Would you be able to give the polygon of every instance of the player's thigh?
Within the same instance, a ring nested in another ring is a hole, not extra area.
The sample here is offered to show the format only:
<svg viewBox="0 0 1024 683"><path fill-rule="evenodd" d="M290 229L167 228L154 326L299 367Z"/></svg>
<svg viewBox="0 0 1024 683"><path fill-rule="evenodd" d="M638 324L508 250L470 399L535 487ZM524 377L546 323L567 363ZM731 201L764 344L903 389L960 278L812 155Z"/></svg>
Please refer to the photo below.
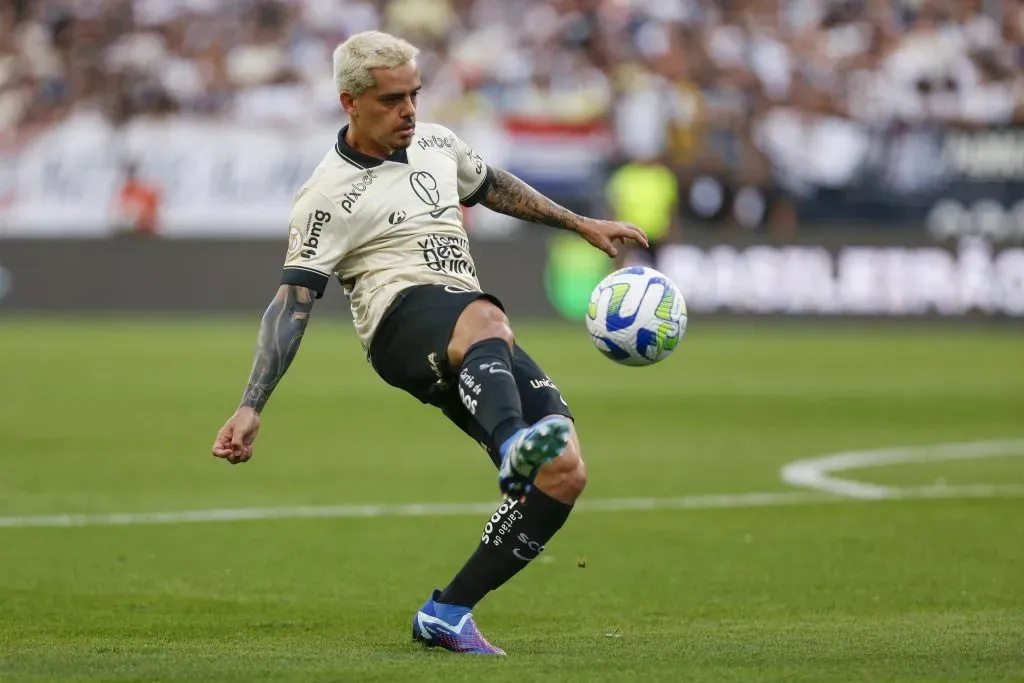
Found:
<svg viewBox="0 0 1024 683"><path fill-rule="evenodd" d="M479 298L492 298L479 292L452 291L442 286L427 285L410 288L402 293L385 316L375 334L370 347L370 361L377 374L387 383L403 390L425 403L435 404L456 382L456 375L447 362L447 349L457 321L464 310Z"/></svg>

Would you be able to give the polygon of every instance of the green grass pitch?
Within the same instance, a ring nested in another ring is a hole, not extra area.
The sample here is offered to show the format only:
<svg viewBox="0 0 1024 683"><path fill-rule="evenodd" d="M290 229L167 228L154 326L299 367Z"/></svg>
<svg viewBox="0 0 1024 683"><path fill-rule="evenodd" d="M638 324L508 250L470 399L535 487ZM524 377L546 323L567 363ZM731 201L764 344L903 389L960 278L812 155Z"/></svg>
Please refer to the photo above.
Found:
<svg viewBox="0 0 1024 683"><path fill-rule="evenodd" d="M480 605L475 615L485 635L510 653L501 661L424 650L410 642L410 617L435 586L443 586L475 546L487 514L343 517L53 528L18 526L37 516L373 504L498 502L495 473L481 450L433 411L377 380L346 325L314 316L298 358L265 413L253 461L235 468L208 455L212 438L238 399L251 359L258 314L244 321L115 319L4 319L0 329L0 681L295 681L997 681L1024 680L1024 497L984 495L987 486L1024 486L1024 449L992 457L871 466L842 476L891 487L976 485L980 495L939 499L845 500L742 507L723 497L720 507L618 511L580 509L532 566ZM579 326L519 325L519 338L561 387L577 418L590 478L586 501L796 491L779 478L785 463L843 451L1024 438L1024 334L949 327L710 325L696 318L674 356L656 368L620 368L598 355Z"/></svg>

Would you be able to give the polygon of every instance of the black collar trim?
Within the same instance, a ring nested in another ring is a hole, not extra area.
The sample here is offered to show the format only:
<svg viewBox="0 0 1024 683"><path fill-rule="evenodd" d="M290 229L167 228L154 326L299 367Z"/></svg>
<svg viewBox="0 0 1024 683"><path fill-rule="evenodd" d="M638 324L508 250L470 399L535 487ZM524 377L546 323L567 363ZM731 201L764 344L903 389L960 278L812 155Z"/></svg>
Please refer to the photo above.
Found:
<svg viewBox="0 0 1024 683"><path fill-rule="evenodd" d="M336 153L347 162L356 167L362 169L375 168L381 165L386 161L408 164L407 150L403 148L396 151L386 159L382 159L370 156L352 148L345 140L348 124L346 124L339 132L335 148Z"/></svg>

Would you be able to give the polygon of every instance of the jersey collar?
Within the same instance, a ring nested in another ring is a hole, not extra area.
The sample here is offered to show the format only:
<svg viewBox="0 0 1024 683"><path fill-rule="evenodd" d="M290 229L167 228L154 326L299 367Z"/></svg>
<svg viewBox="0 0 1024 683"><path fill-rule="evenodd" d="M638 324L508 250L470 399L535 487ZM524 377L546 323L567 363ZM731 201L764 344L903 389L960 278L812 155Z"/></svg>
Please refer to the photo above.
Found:
<svg viewBox="0 0 1024 683"><path fill-rule="evenodd" d="M348 124L346 124L339 132L335 150L338 155L347 162L356 167L362 169L379 167L386 161L408 164L407 150L403 148L396 151L385 160L367 155L351 147L345 140Z"/></svg>

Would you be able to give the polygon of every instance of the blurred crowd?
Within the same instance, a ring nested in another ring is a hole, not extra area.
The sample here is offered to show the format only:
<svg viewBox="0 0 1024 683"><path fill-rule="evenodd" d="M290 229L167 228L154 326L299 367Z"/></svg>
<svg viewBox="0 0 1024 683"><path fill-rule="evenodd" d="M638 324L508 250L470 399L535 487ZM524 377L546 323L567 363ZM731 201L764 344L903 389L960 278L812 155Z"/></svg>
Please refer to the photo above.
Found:
<svg viewBox="0 0 1024 683"><path fill-rule="evenodd" d="M827 188L848 182L878 131L927 126L990 126L1024 121L1024 0L5 0L0 7L0 134L53 124L82 111L101 114L117 125L140 117L191 116L296 126L342 120L331 75L331 53L338 43L359 30L381 29L406 37L423 50L420 60L425 85L419 117L456 126L462 121L538 119L571 125L601 121L609 128L618 158L659 159L673 168L730 173L764 187L772 174L796 192L803 183Z"/></svg>

